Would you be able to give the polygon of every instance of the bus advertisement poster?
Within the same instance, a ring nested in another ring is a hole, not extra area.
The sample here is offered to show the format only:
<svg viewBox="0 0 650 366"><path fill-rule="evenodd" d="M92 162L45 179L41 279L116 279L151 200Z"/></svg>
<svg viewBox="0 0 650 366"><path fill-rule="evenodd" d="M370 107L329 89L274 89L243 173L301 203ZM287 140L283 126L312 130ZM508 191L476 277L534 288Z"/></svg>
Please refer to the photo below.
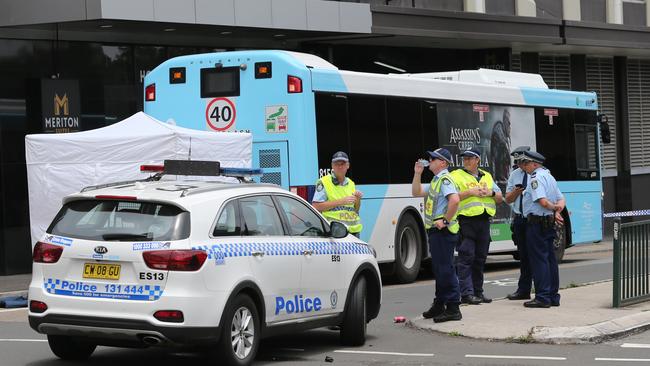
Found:
<svg viewBox="0 0 650 366"><path fill-rule="evenodd" d="M455 167L462 168L462 158L458 155L463 151L474 148L478 149L481 154L480 168L491 173L504 194L508 177L514 164L510 152L517 146L529 146L535 151L535 123L534 108L529 108L495 105L463 103L438 103L438 132L440 146L446 148L452 153ZM505 202L498 206L494 224L504 224L508 222L511 214L509 206Z"/></svg>

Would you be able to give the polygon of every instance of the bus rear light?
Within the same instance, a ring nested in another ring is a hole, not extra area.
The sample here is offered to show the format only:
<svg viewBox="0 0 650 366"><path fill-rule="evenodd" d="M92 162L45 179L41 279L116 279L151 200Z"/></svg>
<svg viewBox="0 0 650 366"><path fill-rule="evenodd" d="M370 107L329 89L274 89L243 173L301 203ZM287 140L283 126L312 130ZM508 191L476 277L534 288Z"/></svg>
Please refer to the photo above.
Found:
<svg viewBox="0 0 650 366"><path fill-rule="evenodd" d="M288 76L288 82L287 80L288 89L288 93L302 93L302 81L300 78L293 76Z"/></svg>
<svg viewBox="0 0 650 366"><path fill-rule="evenodd" d="M207 258L207 252L200 250L159 250L155 251L147 251L143 253L143 258L147 266L153 269L173 271L196 271L200 269Z"/></svg>
<svg viewBox="0 0 650 366"><path fill-rule="evenodd" d="M63 251L63 247L61 246L45 243L39 241L36 244L33 251L33 262L38 263L56 263L60 258Z"/></svg>
<svg viewBox="0 0 650 366"><path fill-rule="evenodd" d="M146 165L146 164L140 166L140 171L143 172L164 172L164 165Z"/></svg>
<svg viewBox="0 0 650 366"><path fill-rule="evenodd" d="M31 300L29 306L30 312L35 313L44 313L48 308L48 306L44 302L33 300Z"/></svg>
<svg viewBox="0 0 650 366"><path fill-rule="evenodd" d="M156 90L155 83L147 86L146 85L145 92L145 101L155 101L156 97Z"/></svg>
<svg viewBox="0 0 650 366"><path fill-rule="evenodd" d="M182 323L184 320L184 316L182 311L176 310L160 310L155 312L153 316L158 320L164 322Z"/></svg>
<svg viewBox="0 0 650 366"><path fill-rule="evenodd" d="M311 185L307 185L309 186L294 186L290 187L290 191L295 194L307 201L311 202L315 192L315 186Z"/></svg>

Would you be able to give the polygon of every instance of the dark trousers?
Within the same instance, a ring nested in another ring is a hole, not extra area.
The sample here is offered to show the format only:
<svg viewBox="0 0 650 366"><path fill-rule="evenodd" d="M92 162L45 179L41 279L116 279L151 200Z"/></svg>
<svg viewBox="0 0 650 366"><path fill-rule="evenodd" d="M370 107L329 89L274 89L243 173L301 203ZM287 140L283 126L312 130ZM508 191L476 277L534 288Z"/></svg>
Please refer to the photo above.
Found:
<svg viewBox="0 0 650 366"><path fill-rule="evenodd" d="M454 266L454 250L458 241L458 235L450 233L447 229L439 230L433 228L428 230L428 238L433 272L435 276L435 293L434 302L439 302L443 303L460 301L459 283Z"/></svg>
<svg viewBox="0 0 650 366"><path fill-rule="evenodd" d="M533 223L527 222L526 239L529 251L530 264L536 292L534 297L539 301L549 304L559 304L560 296L558 292L559 288L559 275L558 264L555 256L553 243L555 235L555 231L552 225L546 226L539 223Z"/></svg>
<svg viewBox="0 0 650 366"><path fill-rule="evenodd" d="M483 294L484 268L491 240L490 235L490 223L487 215L475 218L460 218L460 241L457 248L458 255L457 268L461 294L462 296L471 295L481 296Z"/></svg>
<svg viewBox="0 0 650 366"><path fill-rule="evenodd" d="M516 292L522 294L530 294L532 285L532 274L530 264L528 244L526 242L526 219L521 216L515 216L512 228L512 238L518 250L520 263L520 274L518 282L518 287Z"/></svg>

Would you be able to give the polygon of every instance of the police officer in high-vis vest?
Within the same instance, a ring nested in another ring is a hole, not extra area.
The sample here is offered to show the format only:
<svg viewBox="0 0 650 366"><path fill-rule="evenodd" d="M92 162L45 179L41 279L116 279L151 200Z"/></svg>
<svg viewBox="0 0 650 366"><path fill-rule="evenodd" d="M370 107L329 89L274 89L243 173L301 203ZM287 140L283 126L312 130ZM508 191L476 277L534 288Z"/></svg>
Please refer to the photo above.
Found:
<svg viewBox="0 0 650 366"><path fill-rule="evenodd" d="M523 193L527 187L529 178L527 173L523 169L523 152L531 150L529 146L521 146L513 150L511 154L517 167L510 174L507 182L505 200L511 207L513 215L511 228L513 241L517 247L519 255L520 267L520 273L517 290L513 293L507 295L508 300L526 300L530 298L532 283L532 276L530 268L528 250L525 239L526 227L526 219L523 213Z"/></svg>
<svg viewBox="0 0 650 366"><path fill-rule="evenodd" d="M542 165L545 159L541 154L533 151L525 151L523 156L524 162L523 168L529 175L530 181L524 193L523 210L527 219L526 236L526 241L529 251L530 262L535 288L535 298L524 303L524 307L541 308L560 305L558 264L554 253L555 223L564 223L561 213L565 206L565 200L554 177Z"/></svg>
<svg viewBox="0 0 650 366"><path fill-rule="evenodd" d="M461 302L475 305L492 302L490 298L485 297L483 290L483 283L484 277L483 273L491 239L490 234L490 219L496 214L496 204L502 203L502 193L490 173L479 168L481 157L479 149L473 148L460 154L463 158L463 169L456 169L451 174L453 180L458 188L460 200L458 215L460 226L460 242L457 248L458 256L457 267L461 293Z"/></svg>
<svg viewBox="0 0 650 366"><path fill-rule="evenodd" d="M436 281L435 295L433 303L429 310L423 313L423 318L432 318L435 323L463 319L459 309L460 301L459 283L454 266L454 249L457 244L459 227L456 217L456 213L460 199L455 185L451 178L447 169L452 162L450 152L442 147L433 151L426 151L429 155L429 161L419 161L415 163L412 185L412 195L416 197L425 197L425 227L427 231L433 270ZM428 192L423 189L421 182L421 175L426 164L435 176L430 183Z"/></svg>
<svg viewBox="0 0 650 366"><path fill-rule="evenodd" d="M359 237L362 230L361 220L359 214L361 199L363 195L361 191L357 191L354 183L350 178L346 177L347 172L350 166L349 157L345 152L339 151L333 155L331 163L332 169L331 174L324 176L316 182L316 190L312 201L312 205L325 216L328 221L338 221L346 225L350 233Z"/></svg>

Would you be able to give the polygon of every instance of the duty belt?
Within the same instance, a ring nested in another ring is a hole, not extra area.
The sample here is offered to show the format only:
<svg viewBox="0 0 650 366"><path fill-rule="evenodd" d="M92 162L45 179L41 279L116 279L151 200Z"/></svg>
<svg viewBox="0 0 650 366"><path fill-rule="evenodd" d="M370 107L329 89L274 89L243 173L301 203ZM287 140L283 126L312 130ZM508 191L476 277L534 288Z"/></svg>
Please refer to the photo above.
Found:
<svg viewBox="0 0 650 366"><path fill-rule="evenodd" d="M527 217L527 222L532 224L553 225L555 220L553 215L541 216L530 214Z"/></svg>

